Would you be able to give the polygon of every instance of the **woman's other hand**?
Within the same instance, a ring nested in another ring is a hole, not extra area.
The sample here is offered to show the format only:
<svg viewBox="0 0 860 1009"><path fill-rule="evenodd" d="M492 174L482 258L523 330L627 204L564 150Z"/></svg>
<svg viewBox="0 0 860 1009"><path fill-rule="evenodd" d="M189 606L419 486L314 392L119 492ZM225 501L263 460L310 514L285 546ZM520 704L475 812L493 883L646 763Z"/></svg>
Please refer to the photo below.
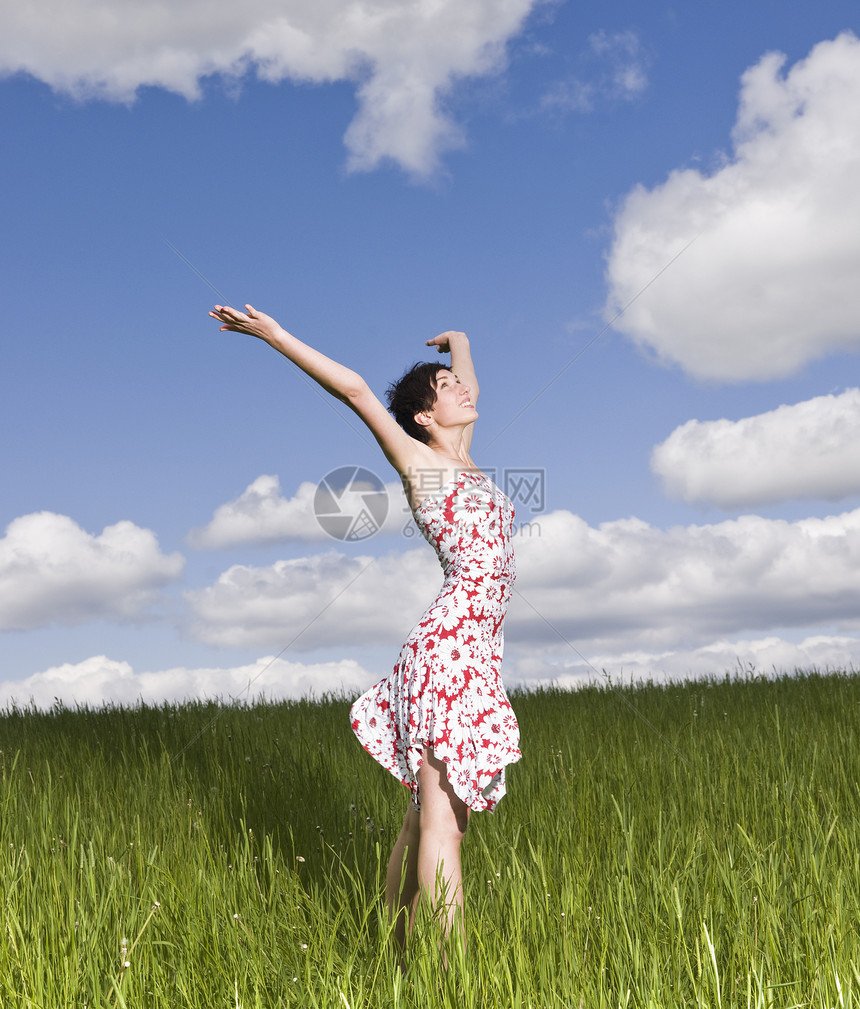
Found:
<svg viewBox="0 0 860 1009"><path fill-rule="evenodd" d="M447 331L438 335L432 339L426 341L426 346L436 346L439 353L446 353L450 352L452 343L456 343L462 341L468 342L465 333L454 331Z"/></svg>

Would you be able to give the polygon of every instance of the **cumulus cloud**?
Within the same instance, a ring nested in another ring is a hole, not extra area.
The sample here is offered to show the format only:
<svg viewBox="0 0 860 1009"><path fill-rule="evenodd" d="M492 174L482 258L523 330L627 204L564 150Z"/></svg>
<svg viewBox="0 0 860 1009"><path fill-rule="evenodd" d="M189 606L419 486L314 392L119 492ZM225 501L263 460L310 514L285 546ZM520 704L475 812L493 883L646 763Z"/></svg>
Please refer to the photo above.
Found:
<svg viewBox="0 0 860 1009"><path fill-rule="evenodd" d="M639 186L629 193L616 215L614 240L607 259L607 319L629 305L613 325L636 343L699 378L722 380L771 379L789 375L811 360L839 351L860 349L860 228L860 187L855 183L860 172L860 40L848 32L814 47L808 56L785 72L785 56L770 52L743 75L732 155L710 174L693 168L674 171L664 183L650 190ZM669 269L660 273L686 247Z"/></svg>
<svg viewBox="0 0 860 1009"><path fill-rule="evenodd" d="M179 703L192 699L248 702L261 698L276 701L336 692L355 697L390 670L368 670L352 659L307 664L267 656L237 667L179 667L137 672L130 663L101 655L53 667L19 680L0 681L0 707L34 705L44 711L59 701L67 706L150 703ZM563 646L509 646L504 667L505 682L509 687L553 684L570 688L589 683L663 681L754 672L761 675L802 670L851 670L860 668L860 638L819 635L795 643L773 636L760 639L715 642L697 649L650 653L642 650L593 654L581 659Z"/></svg>
<svg viewBox="0 0 860 1009"><path fill-rule="evenodd" d="M612 98L630 99L639 95L647 87L646 62L639 39L635 32L629 31L610 33L602 30L589 36L589 43L594 53L608 61L609 67L605 77L604 89Z"/></svg>
<svg viewBox="0 0 860 1009"><path fill-rule="evenodd" d="M508 641L535 647L566 641L586 653L618 654L634 650L660 651L697 648L719 638L821 627L852 630L860 612L860 510L836 516L792 522L747 516L717 524L659 529L633 518L591 526L567 510L539 516L517 539L518 577L507 625ZM255 567L239 565L227 569L212 586L187 594L190 616L187 632L212 645L304 650L385 645L394 652L441 585L441 573L433 550L422 548L375 558L349 557L337 551Z"/></svg>
<svg viewBox="0 0 860 1009"><path fill-rule="evenodd" d="M567 688L592 683L664 682L727 675L769 675L799 671L852 671L860 668L860 639L854 637L818 635L807 637L797 644L773 635L758 639L720 640L695 649L651 653L640 650L577 656L568 649L556 647L545 649L536 655L520 649L513 650L506 665L506 680L515 680L525 685L552 684Z"/></svg>
<svg viewBox="0 0 860 1009"><path fill-rule="evenodd" d="M634 518L592 526L565 510L539 516L516 540L519 574L507 625L506 681L511 685L555 681L567 686L608 673L613 677L667 679L753 668L759 672L805 668L857 668L860 654L860 580L860 514L860 510L826 518L790 522L747 516L717 524L658 529ZM27 679L0 684L0 700L85 703L175 700L192 697L290 696L341 689L357 693L392 667L400 643L434 596L442 577L433 551L424 543L421 548L376 558L349 557L335 551L261 567L233 566L209 587L188 594L188 633L211 645L305 652L323 648L349 656L378 645L392 650L384 669L368 672L353 660L311 664L263 659L238 668L177 668L143 673L103 656L46 670ZM799 645L788 639L804 635Z"/></svg>
<svg viewBox="0 0 860 1009"><path fill-rule="evenodd" d="M192 99L200 96L202 77L219 74L234 81L253 70L261 80L322 83L346 80L357 84L358 112L345 134L351 168L368 170L389 158L418 175L433 171L441 152L460 143L459 132L442 108L442 99L458 79L500 71L504 64L506 47L538 0L248 0L241 4L208 0L176 0L169 5L149 0L34 0L7 6L0 44L0 76L25 72L80 99L132 100L141 86L158 86Z"/></svg>
<svg viewBox="0 0 860 1009"><path fill-rule="evenodd" d="M640 96L647 86L647 61L636 33L629 31L614 33L600 31L589 36L589 51L583 58L584 62L596 65L600 68L585 80L575 76L559 82L541 97L541 108L550 112L591 112L599 101L630 101Z"/></svg>
<svg viewBox="0 0 860 1009"><path fill-rule="evenodd" d="M653 449L651 468L661 479L666 493L691 503L702 502L726 509L776 503L790 499L818 499L833 500L860 493L860 389L852 388L841 394L823 396L736 421L690 421L674 430L668 439Z"/></svg>
<svg viewBox="0 0 860 1009"><path fill-rule="evenodd" d="M860 510L832 517L791 522L747 516L717 524L657 529L636 518L609 522L595 528L568 512L556 512L540 517L540 536L521 539L517 554L520 573L507 625L511 639L541 644L562 638L584 653L619 653L635 649L655 651L700 647L718 638L789 628L835 627L845 631L856 627L860 603Z"/></svg>
<svg viewBox="0 0 860 1009"><path fill-rule="evenodd" d="M443 579L434 553L427 547L382 557L349 557L335 551L304 558L280 561L267 567L231 566L212 586L186 594L192 614L188 630L196 638L212 645L251 647L285 647L300 651L332 646L357 647L382 643L393 646L404 637L432 599Z"/></svg>
<svg viewBox="0 0 860 1009"><path fill-rule="evenodd" d="M340 484L332 489L341 496L326 498L318 483L302 482L292 498L284 498L278 476L262 475L250 484L238 498L217 508L211 521L204 527L192 530L188 538L191 545L199 549L218 549L248 544L263 544L295 540L332 543L338 539L359 540L366 534L379 535L400 533L411 522L410 514L399 480L383 486L376 474L369 474L373 479L361 481L353 478L367 472L358 467L341 467L342 472L351 480L350 489L345 491Z"/></svg>
<svg viewBox="0 0 860 1009"><path fill-rule="evenodd" d="M163 554L153 533L126 520L107 527L97 536L87 533L69 517L48 512L40 512L18 518L9 525L0 544L0 630L25 630L59 624L72 625L98 619L128 619L142 616L153 601L158 588L179 577L185 563L180 553Z"/></svg>
<svg viewBox="0 0 860 1009"><path fill-rule="evenodd" d="M190 699L212 699L248 701L261 697L276 700L335 692L358 695L380 677L351 660L306 664L265 657L244 666L203 668L176 667L163 670L136 672L130 664L100 655L82 661L53 667L23 679L0 682L0 706L33 704L42 709L50 708L57 700L69 706L80 705L97 706L107 703L130 705L138 703L180 702Z"/></svg>

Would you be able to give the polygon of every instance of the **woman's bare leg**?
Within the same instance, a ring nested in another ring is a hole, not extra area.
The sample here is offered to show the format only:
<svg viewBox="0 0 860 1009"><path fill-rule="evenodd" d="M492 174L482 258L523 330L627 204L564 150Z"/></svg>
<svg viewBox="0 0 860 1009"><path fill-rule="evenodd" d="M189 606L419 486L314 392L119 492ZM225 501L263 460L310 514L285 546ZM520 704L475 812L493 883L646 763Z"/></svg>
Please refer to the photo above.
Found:
<svg viewBox="0 0 860 1009"><path fill-rule="evenodd" d="M442 926L445 935L449 935L455 926L462 932L464 908L460 854L460 846L469 821L469 807L456 794L448 781L446 764L437 759L431 748L426 748L424 755L424 761L418 772L418 779L421 805L419 823L420 828L417 863L417 891L414 898L413 909L422 895L428 900L433 912L442 906Z"/></svg>
<svg viewBox="0 0 860 1009"><path fill-rule="evenodd" d="M387 870L385 898L390 918L394 923L394 938L399 950L405 945L407 918L410 931L414 914L413 906L419 890L418 875L418 860L420 833L419 811L410 803L402 827L392 851Z"/></svg>

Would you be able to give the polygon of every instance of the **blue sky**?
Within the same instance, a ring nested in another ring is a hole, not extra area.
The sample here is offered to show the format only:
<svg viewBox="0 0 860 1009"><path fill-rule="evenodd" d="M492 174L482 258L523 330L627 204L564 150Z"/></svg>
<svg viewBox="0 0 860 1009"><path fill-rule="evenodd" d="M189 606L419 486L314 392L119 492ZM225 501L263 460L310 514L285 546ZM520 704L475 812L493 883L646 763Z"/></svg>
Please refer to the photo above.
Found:
<svg viewBox="0 0 860 1009"><path fill-rule="evenodd" d="M264 345L219 331L205 313L214 301L253 302L303 339L359 371L379 391L425 353L424 340L451 327L468 332L483 390L473 456L487 469L536 468L546 475L543 511L520 502L519 582L509 618L505 675L509 683L719 673L735 667L851 666L860 656L860 395L857 391L860 125L860 51L853 3L582 4L520 0L267 2L154 4L113 0L41 0L1 15L0 48L4 324L0 520L0 699L90 701L360 690L385 673L441 579L430 547L402 534L401 505L392 486L390 524L361 543L327 539L312 514L313 487L336 466L367 466L388 485L395 475L346 410L322 399Z"/></svg>

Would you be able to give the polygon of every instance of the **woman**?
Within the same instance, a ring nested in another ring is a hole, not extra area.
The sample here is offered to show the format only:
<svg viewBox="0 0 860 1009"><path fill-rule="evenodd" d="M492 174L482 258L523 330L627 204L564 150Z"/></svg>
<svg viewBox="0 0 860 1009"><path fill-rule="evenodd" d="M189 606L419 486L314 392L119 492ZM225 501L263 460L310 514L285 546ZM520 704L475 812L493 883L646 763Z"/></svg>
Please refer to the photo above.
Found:
<svg viewBox="0 0 860 1009"><path fill-rule="evenodd" d="M392 673L359 698L351 708L351 726L365 749L410 788L412 798L388 865L386 900L401 947L422 894L440 918L444 931L461 930L463 905L460 847L472 809L492 809L505 792L504 767L520 758L518 727L499 676L503 645L503 622L514 576L512 539L513 505L476 466L469 455L479 393L466 334L446 331L425 343L451 355L451 364L418 364L389 389L390 414L358 374L299 341L268 316L247 305L245 313L217 304L209 315L222 323L221 330L247 333L267 342L360 416L401 478L417 525L436 550L446 576L441 591L408 637Z"/></svg>

